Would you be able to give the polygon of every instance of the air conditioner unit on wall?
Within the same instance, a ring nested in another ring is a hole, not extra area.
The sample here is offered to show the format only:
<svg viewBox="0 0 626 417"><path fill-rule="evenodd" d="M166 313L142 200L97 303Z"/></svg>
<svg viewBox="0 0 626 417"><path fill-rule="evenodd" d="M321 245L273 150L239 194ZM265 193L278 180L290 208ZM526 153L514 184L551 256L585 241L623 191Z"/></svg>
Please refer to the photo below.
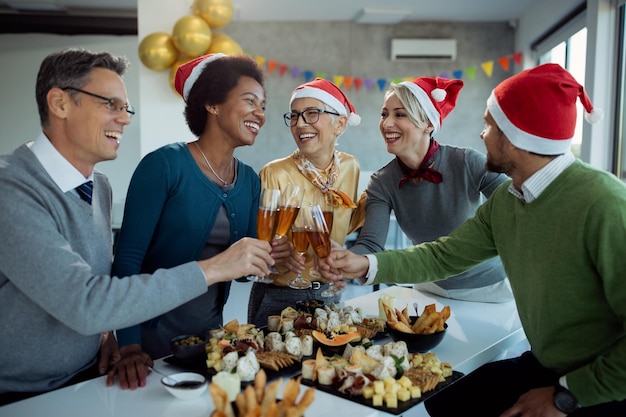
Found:
<svg viewBox="0 0 626 417"><path fill-rule="evenodd" d="M397 38L391 40L391 54L390 59L393 61L409 60L424 61L451 61L456 59L457 47L457 43L456 39L411 39Z"/></svg>

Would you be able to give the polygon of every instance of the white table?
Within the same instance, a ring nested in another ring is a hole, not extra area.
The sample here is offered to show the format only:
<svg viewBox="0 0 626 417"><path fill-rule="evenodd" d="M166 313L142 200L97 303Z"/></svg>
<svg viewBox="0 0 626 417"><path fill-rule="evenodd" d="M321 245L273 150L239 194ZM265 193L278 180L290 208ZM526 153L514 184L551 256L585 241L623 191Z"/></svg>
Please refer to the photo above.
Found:
<svg viewBox="0 0 626 417"><path fill-rule="evenodd" d="M383 294L393 295L397 300L397 307L402 308L407 304L410 310L416 301L421 311L426 304L436 302L438 310L445 305L451 305L451 315L447 334L441 344L433 350L442 361L450 362L454 370L467 373L491 360L506 350L525 339L514 303L492 304L457 301L426 295L407 287L394 286L345 301L345 304L361 308L366 315L378 315L378 298ZM195 400L185 401L174 398L161 386L159 375L153 373L148 378L146 387L132 391L121 390L118 386L107 388L103 377L98 378L5 406L0 408L0 417L143 417L209 417L213 407L211 396L207 393ZM306 417L327 417L338 413L363 417L385 417L389 414L346 400L318 390L313 404L306 412ZM414 416L426 416L422 403L403 414ZM159 360L154 365L167 373L177 371L174 366ZM302 385L301 392L308 387Z"/></svg>

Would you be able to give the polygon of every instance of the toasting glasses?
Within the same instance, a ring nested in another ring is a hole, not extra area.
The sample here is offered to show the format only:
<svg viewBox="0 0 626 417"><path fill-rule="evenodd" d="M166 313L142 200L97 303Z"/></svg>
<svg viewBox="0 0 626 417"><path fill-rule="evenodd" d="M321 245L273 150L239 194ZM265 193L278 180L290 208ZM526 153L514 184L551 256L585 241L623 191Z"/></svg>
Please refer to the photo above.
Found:
<svg viewBox="0 0 626 417"><path fill-rule="evenodd" d="M261 191L257 213L257 238L264 241L271 242L275 234L278 216L280 194L280 190L276 189L265 189L264 187ZM255 276L248 276L248 280L261 283L273 283L272 278ZM270 272L275 273L279 272L272 267L270 267Z"/></svg>
<svg viewBox="0 0 626 417"><path fill-rule="evenodd" d="M319 204L310 206L312 221L307 231L307 237L312 248L319 258L329 257L331 249L330 232L323 210ZM329 287L326 290L322 291L321 296L326 297L331 297L342 292L345 289L337 287L331 280Z"/></svg>
<svg viewBox="0 0 626 417"><path fill-rule="evenodd" d="M325 194L319 193L316 197L314 205L315 204L319 206L321 210L328 229L329 237L332 230L334 215L333 207L332 203L328 202ZM317 279L321 277L320 273L313 267L309 269L309 273L312 277Z"/></svg>
<svg viewBox="0 0 626 417"><path fill-rule="evenodd" d="M291 241L295 250L300 256L304 256L309 246L309 241L307 235L307 231L308 225L312 224L311 212L309 206L305 206L300 211L298 215L295 219L294 223L291 229ZM296 289L306 289L311 288L312 284L309 280L304 278L300 272L298 276L288 282L289 287Z"/></svg>
<svg viewBox="0 0 626 417"><path fill-rule="evenodd" d="M276 228L275 235L278 239L287 235L299 213L304 193L304 189L297 185L289 183L285 188L281 190L278 218L278 222Z"/></svg>

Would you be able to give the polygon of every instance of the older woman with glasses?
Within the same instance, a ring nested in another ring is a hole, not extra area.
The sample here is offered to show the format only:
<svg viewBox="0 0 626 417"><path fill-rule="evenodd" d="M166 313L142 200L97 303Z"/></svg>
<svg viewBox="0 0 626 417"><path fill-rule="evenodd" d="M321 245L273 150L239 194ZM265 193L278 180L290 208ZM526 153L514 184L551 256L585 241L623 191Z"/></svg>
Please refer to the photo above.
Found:
<svg viewBox="0 0 626 417"><path fill-rule="evenodd" d="M325 79L318 78L299 86L293 91L290 102L290 112L283 115L298 149L289 156L269 162L260 171L262 187L284 189L287 184L296 184L304 189L303 201L313 203L323 200L333 209L333 220L330 232L332 241L343 244L347 235L360 226L357 204L358 183L360 170L358 162L354 156L335 150L336 138L343 133L348 125L357 125L361 122L352 104L338 87ZM261 326L267 325L268 316L279 314L284 308L295 305L296 300L321 299L321 294L329 285L315 273L313 252L310 247L304 256L304 266L300 257L295 256L287 267L279 268L279 274L269 276L274 280L272 284L254 283L250 296L248 310L248 322ZM311 282L311 287L303 289L291 289L287 283L297 276L297 272L302 272L303 276ZM340 301L340 294L325 298L328 303ZM358 203L361 208L364 203Z"/></svg>

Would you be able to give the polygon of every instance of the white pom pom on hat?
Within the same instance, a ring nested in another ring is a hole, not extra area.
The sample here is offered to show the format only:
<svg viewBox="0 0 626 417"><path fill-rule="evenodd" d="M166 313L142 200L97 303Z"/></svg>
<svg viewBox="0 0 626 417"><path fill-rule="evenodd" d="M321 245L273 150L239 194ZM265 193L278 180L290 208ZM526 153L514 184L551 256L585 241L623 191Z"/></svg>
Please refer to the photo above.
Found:
<svg viewBox="0 0 626 417"><path fill-rule="evenodd" d="M174 85L176 90L186 102L190 91L207 64L218 59L227 56L222 53L217 53L215 54L210 54L198 57L179 66L176 72Z"/></svg>
<svg viewBox="0 0 626 417"><path fill-rule="evenodd" d="M290 99L290 105L295 99L302 98L314 98L328 105L341 115L348 116L348 124L352 126L356 126L360 124L361 118L356 112L354 107L343 91L330 81L319 77L311 81L303 84L295 88ZM351 112L348 115L348 110Z"/></svg>
<svg viewBox="0 0 626 417"><path fill-rule="evenodd" d="M596 123L603 118L603 110L594 108L584 89L569 72L557 64L548 63L525 70L501 82L492 92L487 101L487 108L496 123L513 145L521 149L542 155L558 155L569 151L574 134L577 114L576 104L579 99L585 110L585 119L590 123Z"/></svg>
<svg viewBox="0 0 626 417"><path fill-rule="evenodd" d="M449 79L438 77L418 77L412 80L400 83L400 85L406 86L416 98L424 110L430 122L433 126L433 135L441 130L443 121L448 114L454 109L458 95L464 84L462 80L458 79Z"/></svg>

